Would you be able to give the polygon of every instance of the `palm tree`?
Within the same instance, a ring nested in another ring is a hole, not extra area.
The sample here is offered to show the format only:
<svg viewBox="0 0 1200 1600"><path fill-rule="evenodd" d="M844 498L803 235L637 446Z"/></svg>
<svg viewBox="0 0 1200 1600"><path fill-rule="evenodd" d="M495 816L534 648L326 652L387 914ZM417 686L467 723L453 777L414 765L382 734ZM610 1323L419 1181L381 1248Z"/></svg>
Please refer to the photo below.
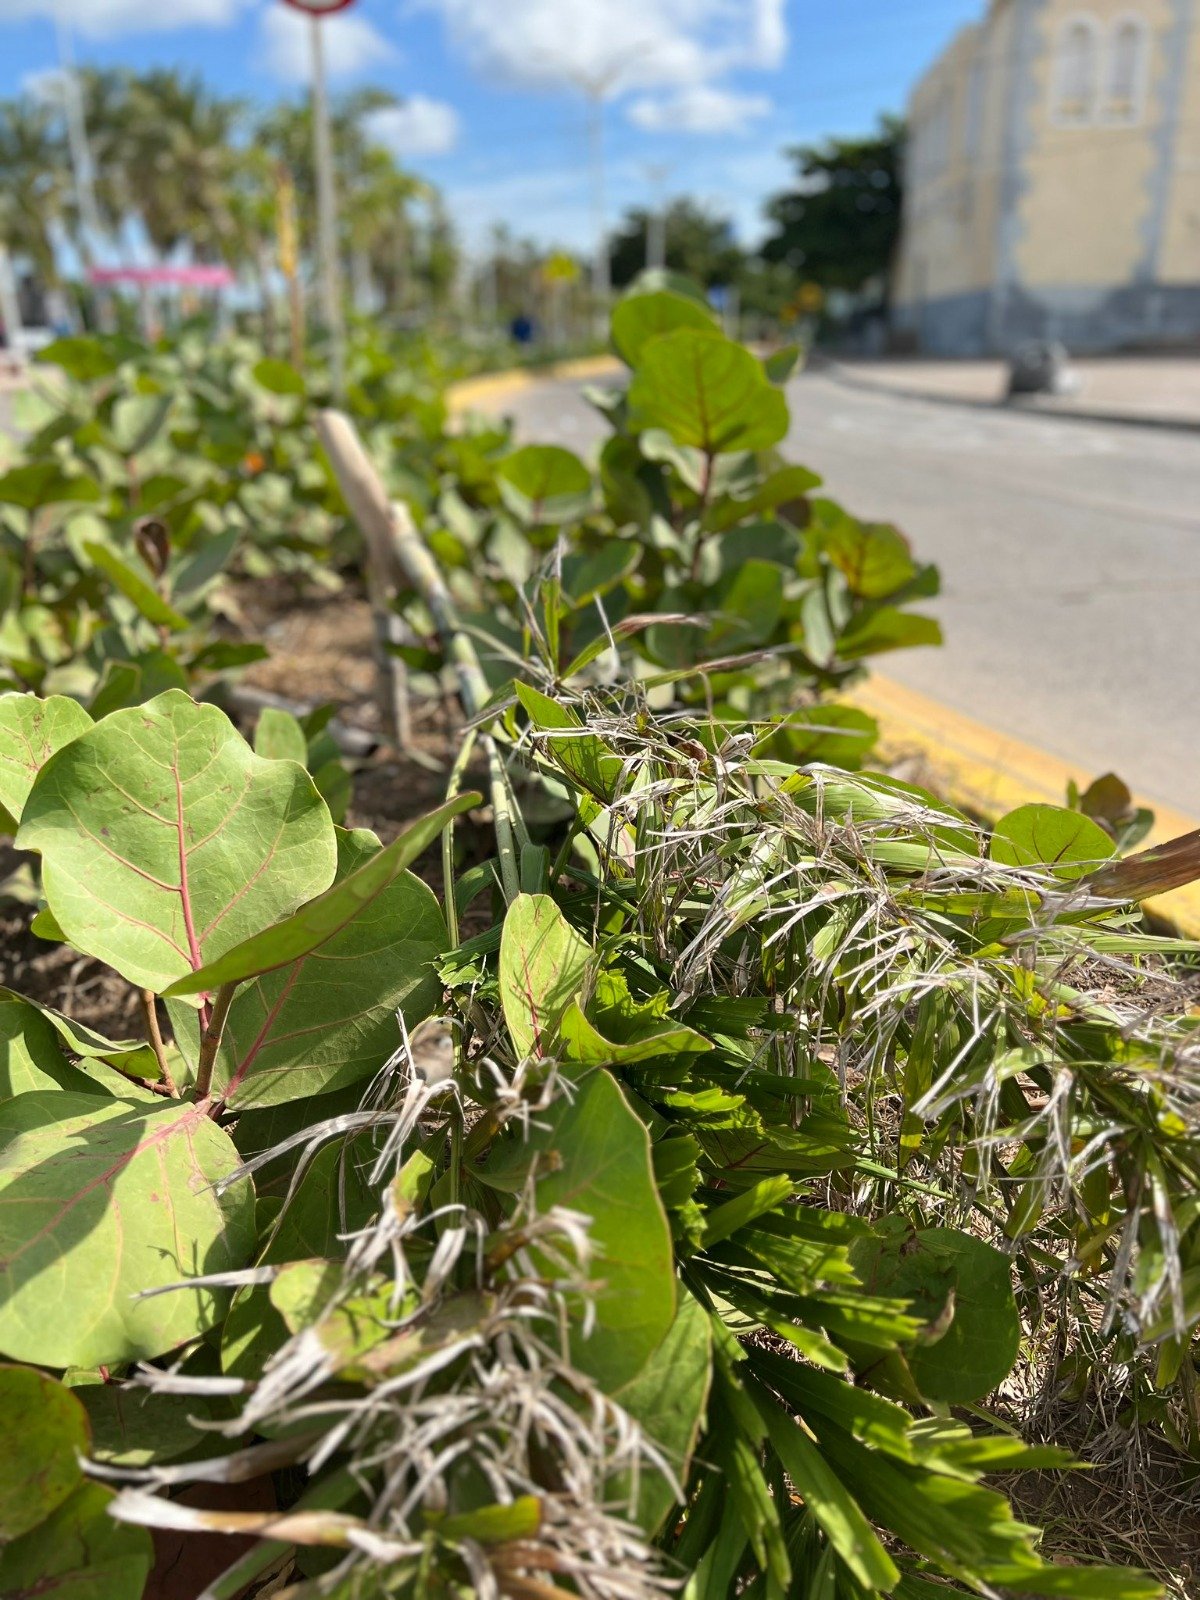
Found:
<svg viewBox="0 0 1200 1600"><path fill-rule="evenodd" d="M45 284L55 284L60 280L56 252L56 232L65 222L68 192L68 154L59 124L51 109L29 97L0 102L0 238L11 256L28 260Z"/></svg>
<svg viewBox="0 0 1200 1600"><path fill-rule="evenodd" d="M129 79L126 118L117 143L130 199L158 252L168 254L186 240L201 260L224 260L234 251L237 228L229 205L237 160L239 135L246 119L243 102L212 93L198 76L186 77L173 69L158 69Z"/></svg>

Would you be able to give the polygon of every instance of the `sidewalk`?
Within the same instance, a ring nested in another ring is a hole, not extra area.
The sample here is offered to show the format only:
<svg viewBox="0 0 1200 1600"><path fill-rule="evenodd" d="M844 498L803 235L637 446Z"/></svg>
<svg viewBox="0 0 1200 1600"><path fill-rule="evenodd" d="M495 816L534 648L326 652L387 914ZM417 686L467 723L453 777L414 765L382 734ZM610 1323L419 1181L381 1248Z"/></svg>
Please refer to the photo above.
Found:
<svg viewBox="0 0 1200 1600"><path fill-rule="evenodd" d="M1006 402L1008 365L1002 360L942 360L914 358L885 360L832 360L826 370L842 381L910 397L985 406L1006 405L1008 409L1095 420L1200 429L1200 355L1076 358L1069 365L1079 382L1076 392L1061 396L1025 396Z"/></svg>

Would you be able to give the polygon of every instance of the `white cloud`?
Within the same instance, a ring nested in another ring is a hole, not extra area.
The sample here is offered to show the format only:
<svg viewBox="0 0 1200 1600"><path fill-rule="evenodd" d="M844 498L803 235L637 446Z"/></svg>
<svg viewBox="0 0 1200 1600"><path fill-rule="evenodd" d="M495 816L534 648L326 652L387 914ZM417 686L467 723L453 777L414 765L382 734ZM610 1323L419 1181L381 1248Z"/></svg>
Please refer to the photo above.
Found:
<svg viewBox="0 0 1200 1600"><path fill-rule="evenodd" d="M654 132L681 132L707 134L739 134L746 131L750 123L769 114L773 108L770 98L764 95L744 94L707 84L694 84L661 96L643 96L633 101L628 112L630 121L643 130Z"/></svg>
<svg viewBox="0 0 1200 1600"><path fill-rule="evenodd" d="M611 93L709 83L729 71L746 68L770 70L781 65L786 48L785 0L504 0L410 0L411 6L440 14L454 39L480 71L521 88L593 83Z"/></svg>
<svg viewBox="0 0 1200 1600"><path fill-rule="evenodd" d="M322 20L326 66L329 78L348 77L397 58L396 49L373 25L352 11L334 14ZM276 76L290 82L307 82L310 76L310 21L296 9L273 3L262 15L261 26L267 68Z"/></svg>
<svg viewBox="0 0 1200 1600"><path fill-rule="evenodd" d="M127 33L168 31L190 26L225 26L233 22L246 0L143 0L0 0L0 24L39 18L60 18L90 37L114 36Z"/></svg>
<svg viewBox="0 0 1200 1600"><path fill-rule="evenodd" d="M406 98L401 105L383 108L371 114L364 120L368 133L402 160L446 154L457 145L460 128L458 114L450 104L416 93Z"/></svg>

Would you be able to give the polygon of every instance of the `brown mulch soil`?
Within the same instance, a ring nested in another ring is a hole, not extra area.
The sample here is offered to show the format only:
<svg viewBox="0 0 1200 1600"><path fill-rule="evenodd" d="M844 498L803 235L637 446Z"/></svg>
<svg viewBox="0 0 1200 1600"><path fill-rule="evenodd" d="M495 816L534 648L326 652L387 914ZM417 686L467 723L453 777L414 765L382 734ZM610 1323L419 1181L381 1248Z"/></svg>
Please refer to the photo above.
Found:
<svg viewBox="0 0 1200 1600"><path fill-rule="evenodd" d="M333 702L342 723L379 738L382 719L375 696L376 672L372 618L367 601L351 587L336 595L299 596L264 583L238 586L236 611L245 637L262 639L272 655L246 670L242 682L308 708ZM29 932L34 908L0 901L0 983L60 1011L114 1039L142 1036L143 1019L138 993L107 967L64 946L47 943ZM354 770L354 796L345 825L373 830L386 845L415 819L442 803L454 753L458 709L455 703L414 697L412 751L403 754L381 742L371 755L350 763ZM461 867L485 858L492 850L485 811L461 821L455 833ZM414 863L414 869L441 897L444 889L439 844ZM23 860L9 846L0 842L0 884ZM241 731L252 737L253 718L246 718ZM479 774L471 772L467 781L478 788Z"/></svg>

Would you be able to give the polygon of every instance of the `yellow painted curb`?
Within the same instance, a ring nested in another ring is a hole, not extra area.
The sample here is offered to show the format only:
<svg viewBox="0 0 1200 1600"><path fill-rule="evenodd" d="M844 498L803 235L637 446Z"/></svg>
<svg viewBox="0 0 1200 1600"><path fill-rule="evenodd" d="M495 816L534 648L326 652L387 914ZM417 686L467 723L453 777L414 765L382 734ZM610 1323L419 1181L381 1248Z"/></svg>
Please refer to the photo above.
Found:
<svg viewBox="0 0 1200 1600"><path fill-rule="evenodd" d="M984 817L994 818L1032 800L1064 805L1069 779L1084 786L1095 774L1088 773L884 677L873 676L844 696L879 721L883 746L889 754L917 752L930 762L938 790L954 803ZM1192 884L1146 903L1149 909L1170 921L1185 937L1200 938L1200 884ZM1200 828L1200 821L1172 808L1154 805L1155 821L1146 844L1161 843Z"/></svg>
<svg viewBox="0 0 1200 1600"><path fill-rule="evenodd" d="M478 409L490 410L513 395L532 387L540 381L581 381L616 376L625 369L615 356L602 355L567 361L540 368L516 368L462 380L450 386L447 391L447 403L452 414L459 415Z"/></svg>

